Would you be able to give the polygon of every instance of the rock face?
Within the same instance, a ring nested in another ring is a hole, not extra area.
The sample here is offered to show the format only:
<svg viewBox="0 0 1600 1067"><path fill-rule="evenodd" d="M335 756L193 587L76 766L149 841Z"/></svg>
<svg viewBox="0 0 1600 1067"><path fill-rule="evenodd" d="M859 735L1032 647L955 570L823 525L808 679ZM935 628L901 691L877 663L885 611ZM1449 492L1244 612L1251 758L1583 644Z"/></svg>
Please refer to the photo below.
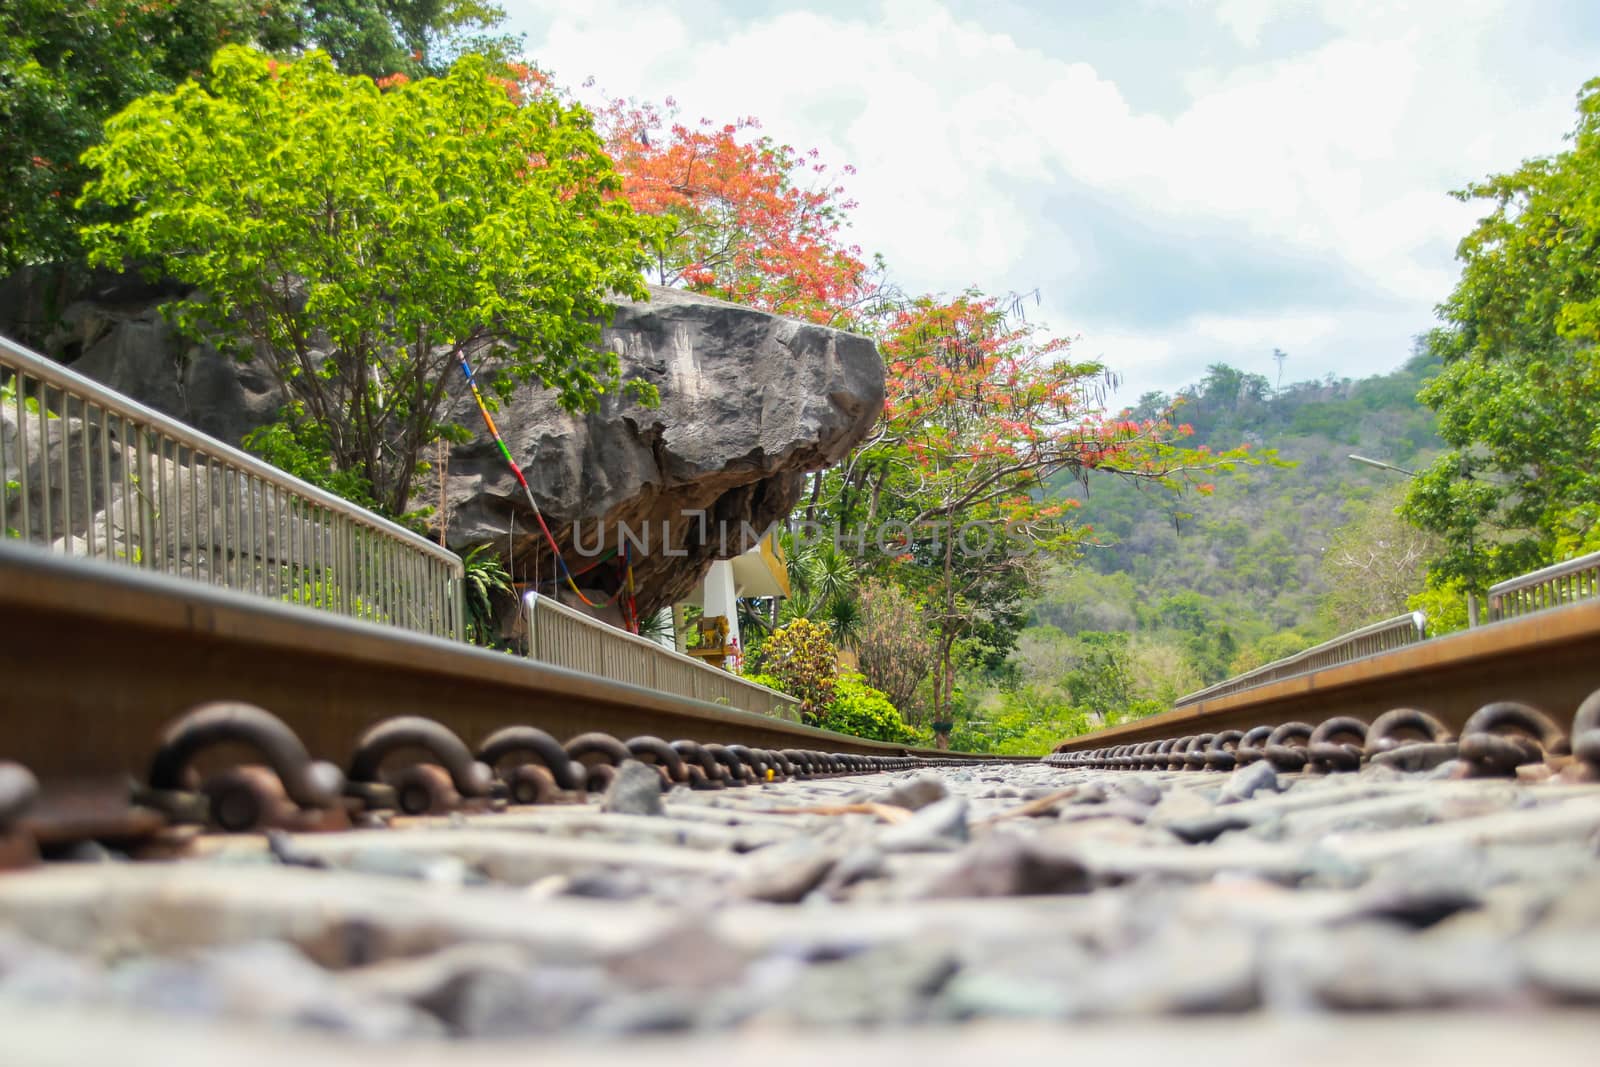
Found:
<svg viewBox="0 0 1600 1067"><path fill-rule="evenodd" d="M868 433L883 406L883 368L874 346L864 338L677 291L653 288L649 304L623 304L603 339L621 357L625 378L651 382L660 390L661 406L649 409L614 395L593 415L570 415L559 410L550 391L524 385L495 420L528 479L555 537L566 547L578 541L592 561L615 549L623 525L637 537L629 543L643 613L672 603L690 590L712 560L738 552L745 524L758 531L787 515L799 499L804 473L835 462ZM550 578L553 565L520 487L486 438L482 437L452 452L446 486L452 542L514 544L517 579ZM477 428L470 399L457 396L452 412L455 421ZM438 491L422 484L414 501L436 504ZM569 549L566 559L576 568L582 557ZM590 573L615 570L609 562Z"/></svg>
<svg viewBox="0 0 1600 1067"><path fill-rule="evenodd" d="M595 414L561 412L550 390L522 385L494 417L581 585L606 596L619 582L618 543L626 529L641 613L652 612L688 594L712 560L739 553L746 528L758 531L786 515L799 500L805 473L835 462L866 435L883 407L883 366L872 343L861 337L674 290L653 288L648 304L622 304L601 342L619 355L625 379L648 381L659 389L661 405L648 409L613 391ZM39 281L22 277L0 286L0 329L72 364L74 369L231 443L271 419L284 400L263 368L179 340L155 309L176 292L123 279L100 279L66 304L58 325L49 329ZM449 454L444 489L448 542L458 550L488 542L509 551L513 576L550 590L555 566L528 502L484 431L469 396L453 381L450 417L476 434ZM439 482L430 474L414 487L413 507L439 506Z"/></svg>

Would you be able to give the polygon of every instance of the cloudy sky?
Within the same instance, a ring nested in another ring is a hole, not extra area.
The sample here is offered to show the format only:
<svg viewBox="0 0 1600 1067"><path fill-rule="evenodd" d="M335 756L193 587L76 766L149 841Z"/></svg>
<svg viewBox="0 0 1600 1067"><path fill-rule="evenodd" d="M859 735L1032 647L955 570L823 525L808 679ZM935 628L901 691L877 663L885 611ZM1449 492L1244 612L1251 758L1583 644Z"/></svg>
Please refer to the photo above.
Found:
<svg viewBox="0 0 1600 1067"><path fill-rule="evenodd" d="M856 0L799 5L749 0L678 2L502 0L533 58L573 88L591 76L606 93L656 100L675 96L687 119L756 116L774 137L855 167L853 240L883 255L905 288L951 292L974 284L992 292L1041 290L1040 318L1121 375L1125 402L1147 389L1175 390L1219 359L1275 378L1272 349L1289 352L1284 380L1383 372L1401 363L1455 278L1454 247L1479 212L1445 195L1469 180L1559 148L1581 83L1600 72L1600 6L1593 0L1116 0Z"/></svg>

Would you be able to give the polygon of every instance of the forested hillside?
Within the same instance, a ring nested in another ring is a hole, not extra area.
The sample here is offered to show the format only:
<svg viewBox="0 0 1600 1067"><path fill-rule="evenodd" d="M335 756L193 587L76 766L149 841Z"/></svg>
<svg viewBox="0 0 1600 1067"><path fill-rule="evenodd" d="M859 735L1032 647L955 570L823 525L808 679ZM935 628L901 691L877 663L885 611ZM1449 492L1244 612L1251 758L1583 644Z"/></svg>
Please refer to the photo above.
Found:
<svg viewBox="0 0 1600 1067"><path fill-rule="evenodd" d="M1177 418L1193 428L1191 443L1217 451L1244 444L1277 460L1220 477L1211 495L1189 494L1177 500L1146 485L1095 476L1069 490L1082 503L1076 517L1094 532L1079 561L1052 573L1008 669L975 684L968 697L979 732L1005 743L1014 729L1057 707L1056 716L1114 718L1155 710L1188 691L1403 609L1406 595L1422 587L1421 563L1388 558L1397 541L1417 536L1392 516L1407 480L1402 474L1361 465L1348 459L1352 452L1409 469L1423 464L1440 447L1431 412L1415 401L1419 386L1440 369L1437 360L1418 354L1392 373L1359 380L1329 378L1274 387L1265 376L1215 364L1204 379L1172 395L1146 394L1132 413L1142 419L1178 400ZM1393 588L1380 588L1329 565L1327 556L1343 540L1376 549L1386 565L1405 570Z"/></svg>

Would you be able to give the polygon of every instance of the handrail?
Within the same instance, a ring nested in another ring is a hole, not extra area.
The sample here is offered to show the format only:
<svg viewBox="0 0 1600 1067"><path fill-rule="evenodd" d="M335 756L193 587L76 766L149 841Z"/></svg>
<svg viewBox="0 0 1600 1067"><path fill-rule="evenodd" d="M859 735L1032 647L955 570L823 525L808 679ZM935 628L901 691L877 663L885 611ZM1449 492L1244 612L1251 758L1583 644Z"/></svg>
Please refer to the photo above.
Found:
<svg viewBox="0 0 1600 1067"><path fill-rule="evenodd" d="M463 562L448 549L152 409L0 335L0 378L11 394L0 409L0 535L33 541L69 555L84 555L182 575L216 584L443 636L464 635Z"/></svg>
<svg viewBox="0 0 1600 1067"><path fill-rule="evenodd" d="M1488 589L1489 613L1491 621L1514 617L1600 595L1600 551L1558 563L1496 584Z"/></svg>
<svg viewBox="0 0 1600 1067"><path fill-rule="evenodd" d="M539 661L669 693L799 722L799 700L594 618L551 597L530 591L524 598L528 625L528 657Z"/></svg>
<svg viewBox="0 0 1600 1067"><path fill-rule="evenodd" d="M1179 698L1173 706L1181 707L1251 688L1278 680L1340 664L1421 641L1426 635L1426 616L1421 612L1412 612L1369 625Z"/></svg>

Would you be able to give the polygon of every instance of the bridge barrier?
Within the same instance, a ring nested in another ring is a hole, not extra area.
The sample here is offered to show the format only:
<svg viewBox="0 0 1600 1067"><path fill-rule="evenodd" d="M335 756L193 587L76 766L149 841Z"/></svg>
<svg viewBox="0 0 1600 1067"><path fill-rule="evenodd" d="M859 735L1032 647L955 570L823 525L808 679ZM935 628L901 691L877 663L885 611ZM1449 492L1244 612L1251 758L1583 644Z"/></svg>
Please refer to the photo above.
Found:
<svg viewBox="0 0 1600 1067"><path fill-rule="evenodd" d="M446 638L464 638L463 566L458 556L416 534L282 471L0 336L0 536L41 544L64 555L83 556L169 574Z"/></svg>
<svg viewBox="0 0 1600 1067"><path fill-rule="evenodd" d="M1491 586L1488 592L1489 621L1497 621L1568 604L1600 595L1600 551L1544 568Z"/></svg>
<svg viewBox="0 0 1600 1067"><path fill-rule="evenodd" d="M590 617L547 596L531 592L524 597L528 626L528 656L532 659L614 680L792 721L800 721L800 700L766 687Z"/></svg>
<svg viewBox="0 0 1600 1067"><path fill-rule="evenodd" d="M1366 626L1288 657L1267 664L1180 698L1174 707L1182 707L1248 689L1274 681L1307 673L1419 642L1426 636L1426 616L1420 612L1412 612Z"/></svg>

